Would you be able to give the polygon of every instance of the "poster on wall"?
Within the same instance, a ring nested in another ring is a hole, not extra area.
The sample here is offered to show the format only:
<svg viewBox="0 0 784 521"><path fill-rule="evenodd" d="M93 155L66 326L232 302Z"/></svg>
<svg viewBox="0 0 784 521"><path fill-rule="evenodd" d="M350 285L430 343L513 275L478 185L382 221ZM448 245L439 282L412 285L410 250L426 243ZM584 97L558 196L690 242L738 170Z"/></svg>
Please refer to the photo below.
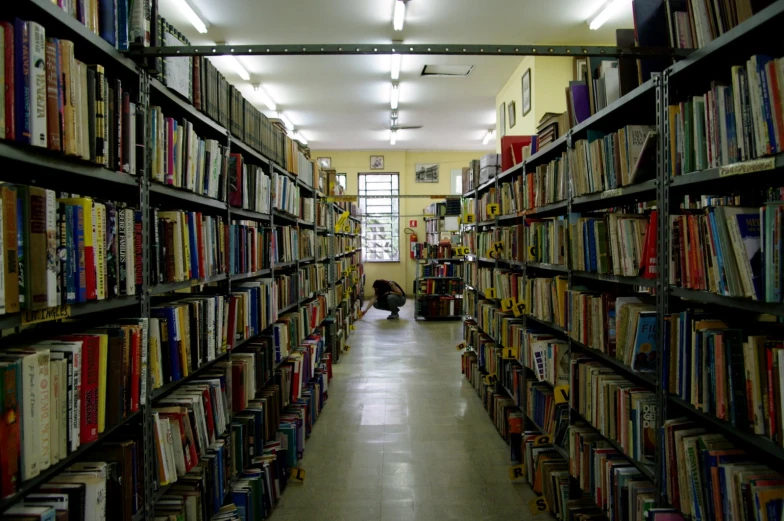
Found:
<svg viewBox="0 0 784 521"><path fill-rule="evenodd" d="M415 169L415 183L439 183L439 164L416 164Z"/></svg>

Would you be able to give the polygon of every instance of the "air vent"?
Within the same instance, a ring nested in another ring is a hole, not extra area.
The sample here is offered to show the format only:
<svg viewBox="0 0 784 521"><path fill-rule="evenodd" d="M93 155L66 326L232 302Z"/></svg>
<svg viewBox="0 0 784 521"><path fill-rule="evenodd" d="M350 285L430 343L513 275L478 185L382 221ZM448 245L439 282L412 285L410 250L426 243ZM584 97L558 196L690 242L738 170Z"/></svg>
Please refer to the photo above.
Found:
<svg viewBox="0 0 784 521"><path fill-rule="evenodd" d="M421 76L442 77L465 77L469 75L473 69L473 65L426 65L423 69Z"/></svg>

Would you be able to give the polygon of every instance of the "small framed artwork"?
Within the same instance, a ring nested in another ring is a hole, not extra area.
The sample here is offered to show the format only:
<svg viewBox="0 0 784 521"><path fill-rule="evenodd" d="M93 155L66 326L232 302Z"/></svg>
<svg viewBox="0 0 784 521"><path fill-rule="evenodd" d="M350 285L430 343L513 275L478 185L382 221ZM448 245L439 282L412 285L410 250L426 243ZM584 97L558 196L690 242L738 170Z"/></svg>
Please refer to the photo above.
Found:
<svg viewBox="0 0 784 521"><path fill-rule="evenodd" d="M318 159L317 157L317 162L320 167L324 169L330 169L331 167L331 158L329 157L319 157Z"/></svg>
<svg viewBox="0 0 784 521"><path fill-rule="evenodd" d="M575 58L574 63L574 77L575 81L588 81L588 58Z"/></svg>
<svg viewBox="0 0 784 521"><path fill-rule="evenodd" d="M506 134L506 103L501 103L499 110L498 120L499 124L500 134L503 138Z"/></svg>
<svg viewBox="0 0 784 521"><path fill-rule="evenodd" d="M510 129L514 127L516 123L516 106L515 101L512 101L507 104L508 110L508 120Z"/></svg>
<svg viewBox="0 0 784 521"><path fill-rule="evenodd" d="M522 77L522 116L524 117L530 112L531 108L531 70L530 68L525 71Z"/></svg>
<svg viewBox="0 0 784 521"><path fill-rule="evenodd" d="M385 169L384 168L384 156L370 156L370 169L377 170Z"/></svg>

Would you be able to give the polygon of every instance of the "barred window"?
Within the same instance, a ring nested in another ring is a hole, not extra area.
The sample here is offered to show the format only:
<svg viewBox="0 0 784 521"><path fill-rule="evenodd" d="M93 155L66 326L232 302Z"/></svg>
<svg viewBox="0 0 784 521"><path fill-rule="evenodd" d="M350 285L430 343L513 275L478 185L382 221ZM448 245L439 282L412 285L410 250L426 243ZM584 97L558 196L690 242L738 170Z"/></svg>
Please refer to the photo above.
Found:
<svg viewBox="0 0 784 521"><path fill-rule="evenodd" d="M363 260L367 262L400 262L399 239L399 174L383 173L367 173L358 175L359 181L358 193L359 197L359 205L362 212Z"/></svg>

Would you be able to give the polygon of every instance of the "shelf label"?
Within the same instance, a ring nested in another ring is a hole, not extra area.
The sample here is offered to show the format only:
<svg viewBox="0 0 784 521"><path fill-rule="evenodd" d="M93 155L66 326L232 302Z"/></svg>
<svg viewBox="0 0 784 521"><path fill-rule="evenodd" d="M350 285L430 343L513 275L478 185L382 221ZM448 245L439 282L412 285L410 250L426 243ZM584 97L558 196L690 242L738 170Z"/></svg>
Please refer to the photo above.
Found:
<svg viewBox="0 0 784 521"><path fill-rule="evenodd" d="M351 346L347 345L344 346L344 351L347 353L351 350Z"/></svg>
<svg viewBox="0 0 784 521"><path fill-rule="evenodd" d="M534 447L536 447L546 445L550 445L551 443L551 439L549 435L542 435L535 438L534 443Z"/></svg>
<svg viewBox="0 0 784 521"><path fill-rule="evenodd" d="M475 214L473 213L468 213L463 216L463 222L466 224L472 224L476 222Z"/></svg>
<svg viewBox="0 0 784 521"><path fill-rule="evenodd" d="M459 247L455 247L454 252L455 250L455 255L459 256L463 256L471 254L470 253L470 249L467 247L461 246L457 246Z"/></svg>
<svg viewBox="0 0 784 521"><path fill-rule="evenodd" d="M623 193L623 188L615 188L617 189L613 189L607 190L603 192L602 193L600 198L603 199L621 196Z"/></svg>
<svg viewBox="0 0 784 521"><path fill-rule="evenodd" d="M498 381L498 377L494 374L489 374L484 377L484 381L486 385L493 385L497 383Z"/></svg>
<svg viewBox="0 0 784 521"><path fill-rule="evenodd" d="M530 500L528 504L531 515L538 515L548 511L549 508L545 498L542 496L540 497L536 497Z"/></svg>
<svg viewBox="0 0 784 521"><path fill-rule="evenodd" d="M773 157L767 158L759 159L720 167L719 172L719 177L726 177L736 175L740 175L764 171L775 169L775 158Z"/></svg>
<svg viewBox="0 0 784 521"><path fill-rule="evenodd" d="M567 385L563 385L555 387L554 392L555 404L568 403L570 388L568 384Z"/></svg>
<svg viewBox="0 0 784 521"><path fill-rule="evenodd" d="M70 317L70 306L66 305L64 306L57 306L39 310L27 310L22 312L21 317L21 324L26 325L63 319Z"/></svg>
<svg viewBox="0 0 784 521"><path fill-rule="evenodd" d="M506 299L502 299L501 302L501 308L503 312L507 312L512 311L513 307L515 303L515 299L513 298L508 298Z"/></svg>
<svg viewBox="0 0 784 521"><path fill-rule="evenodd" d="M347 220L349 216L349 212L348 211L344 211L339 218L335 226L335 230L336 232L340 232L343 230Z"/></svg>
<svg viewBox="0 0 784 521"><path fill-rule="evenodd" d="M304 483L306 475L305 469L296 467L290 467L290 477L294 482L299 483Z"/></svg>
<svg viewBox="0 0 784 521"><path fill-rule="evenodd" d="M516 302L512 309L513 312L515 317L520 317L525 314L526 310L526 303L523 301L519 301L521 302Z"/></svg>
<svg viewBox="0 0 784 521"><path fill-rule="evenodd" d="M532 262L536 260L538 256L538 251L536 247L537 246L530 246L528 252L529 257L529 261L533 261Z"/></svg>
<svg viewBox="0 0 784 521"><path fill-rule="evenodd" d="M356 329L356 328L353 324L349 326L349 330L351 331L355 331Z"/></svg>
<svg viewBox="0 0 784 521"><path fill-rule="evenodd" d="M359 196L345 195L339 196L330 196L326 197L327 202L357 202Z"/></svg>
<svg viewBox="0 0 784 521"><path fill-rule="evenodd" d="M503 359L508 360L516 360L517 358L517 348L512 347L510 348L504 347L502 351L502 355Z"/></svg>
<svg viewBox="0 0 784 521"><path fill-rule="evenodd" d="M456 350L458 350L458 351L463 349L466 347L466 343L465 341L456 345Z"/></svg>
<svg viewBox="0 0 784 521"><path fill-rule="evenodd" d="M526 474L526 464L522 463L509 468L509 477L511 481L516 481L516 480L524 478Z"/></svg>
<svg viewBox="0 0 784 521"><path fill-rule="evenodd" d="M495 288L488 288L484 290L484 294L486 298L491 299L496 299L496 292Z"/></svg>
<svg viewBox="0 0 784 521"><path fill-rule="evenodd" d="M350 225L346 224L343 227L343 232L346 233L350 233L351 230Z"/></svg>
<svg viewBox="0 0 784 521"><path fill-rule="evenodd" d="M486 209L488 216L492 218L498 216L500 213L500 208L499 204L491 203L486 205Z"/></svg>

